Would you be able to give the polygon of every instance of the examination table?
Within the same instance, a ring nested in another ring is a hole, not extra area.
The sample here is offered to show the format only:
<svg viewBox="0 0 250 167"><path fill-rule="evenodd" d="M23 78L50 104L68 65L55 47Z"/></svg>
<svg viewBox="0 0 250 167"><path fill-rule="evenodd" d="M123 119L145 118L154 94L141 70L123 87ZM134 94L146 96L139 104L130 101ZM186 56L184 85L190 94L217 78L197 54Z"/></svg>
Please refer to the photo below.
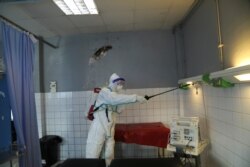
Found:
<svg viewBox="0 0 250 167"><path fill-rule="evenodd" d="M155 122L151 123L143 123L123 124L116 124L115 131L115 141L118 142L131 143L143 145L153 146L162 148L166 148L167 146L169 137L170 129L164 126L164 124L160 122Z"/></svg>
<svg viewBox="0 0 250 167"><path fill-rule="evenodd" d="M125 124L116 124L115 131L115 141L118 142L131 143L143 145L154 146L160 148L166 148L168 141L169 137L170 129L166 127L160 122L155 122L153 123L147 123ZM144 158L140 159L114 159L112 162L110 167L180 167L180 163L178 159L174 158ZM68 159L59 167L105 167L105 161L102 159Z"/></svg>

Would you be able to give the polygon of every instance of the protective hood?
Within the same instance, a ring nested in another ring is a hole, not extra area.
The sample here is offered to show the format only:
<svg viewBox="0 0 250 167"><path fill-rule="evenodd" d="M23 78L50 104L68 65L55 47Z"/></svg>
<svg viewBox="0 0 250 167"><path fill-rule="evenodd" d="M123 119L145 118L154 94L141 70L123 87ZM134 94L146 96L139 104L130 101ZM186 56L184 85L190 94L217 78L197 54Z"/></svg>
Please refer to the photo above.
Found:
<svg viewBox="0 0 250 167"><path fill-rule="evenodd" d="M115 73L113 73L110 77L109 82L109 86L113 91L117 91L117 82L120 81L125 81L125 79L119 76Z"/></svg>

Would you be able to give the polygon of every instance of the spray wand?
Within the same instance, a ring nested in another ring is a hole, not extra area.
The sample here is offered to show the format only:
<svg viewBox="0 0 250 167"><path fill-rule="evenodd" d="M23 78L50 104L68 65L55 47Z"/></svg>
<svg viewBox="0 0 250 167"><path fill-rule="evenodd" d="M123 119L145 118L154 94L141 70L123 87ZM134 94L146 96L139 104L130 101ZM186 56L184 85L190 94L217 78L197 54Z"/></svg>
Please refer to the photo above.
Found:
<svg viewBox="0 0 250 167"><path fill-rule="evenodd" d="M157 96L170 92L171 92L178 89L184 89L185 90L189 88L187 87L191 84L186 84L182 85L183 84L179 85L179 87L174 88L170 90L165 91L154 95L149 96L147 95L144 96L145 99L149 100L149 99L154 97Z"/></svg>

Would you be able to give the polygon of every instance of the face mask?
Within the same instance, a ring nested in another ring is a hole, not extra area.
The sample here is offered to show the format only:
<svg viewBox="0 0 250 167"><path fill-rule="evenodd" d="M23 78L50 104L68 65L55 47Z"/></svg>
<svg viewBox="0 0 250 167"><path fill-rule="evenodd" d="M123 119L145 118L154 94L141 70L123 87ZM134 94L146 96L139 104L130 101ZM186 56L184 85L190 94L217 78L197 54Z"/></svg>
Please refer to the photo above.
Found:
<svg viewBox="0 0 250 167"><path fill-rule="evenodd" d="M121 85L117 85L117 91L121 91L123 88L123 86Z"/></svg>

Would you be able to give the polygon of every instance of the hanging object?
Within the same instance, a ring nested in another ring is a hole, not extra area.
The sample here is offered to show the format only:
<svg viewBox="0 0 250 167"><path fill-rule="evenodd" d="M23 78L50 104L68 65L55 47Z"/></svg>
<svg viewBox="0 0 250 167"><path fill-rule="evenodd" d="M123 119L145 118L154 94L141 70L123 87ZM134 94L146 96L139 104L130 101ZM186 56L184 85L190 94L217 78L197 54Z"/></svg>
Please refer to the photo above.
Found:
<svg viewBox="0 0 250 167"><path fill-rule="evenodd" d="M112 50L112 46L110 45L106 45L108 46L104 46L100 48L90 57L89 62L90 65L96 62L97 61L98 61L104 57L111 48Z"/></svg>

